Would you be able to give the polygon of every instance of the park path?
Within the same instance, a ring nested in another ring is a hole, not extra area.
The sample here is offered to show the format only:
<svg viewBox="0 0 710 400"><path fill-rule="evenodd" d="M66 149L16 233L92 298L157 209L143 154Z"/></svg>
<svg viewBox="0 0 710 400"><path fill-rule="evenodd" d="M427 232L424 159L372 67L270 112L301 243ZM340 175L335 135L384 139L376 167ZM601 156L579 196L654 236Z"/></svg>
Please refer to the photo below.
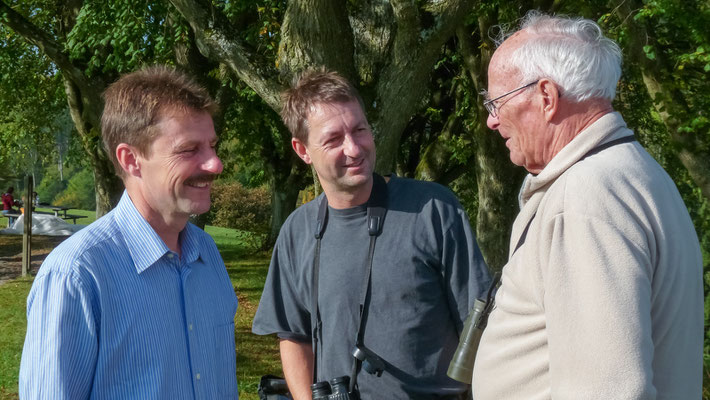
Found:
<svg viewBox="0 0 710 400"><path fill-rule="evenodd" d="M0 285L17 278L21 276L22 268L22 235L0 235ZM29 272L32 276L36 275L42 263L49 253L60 243L68 237L64 236L34 236L32 240L32 245L31 266Z"/></svg>

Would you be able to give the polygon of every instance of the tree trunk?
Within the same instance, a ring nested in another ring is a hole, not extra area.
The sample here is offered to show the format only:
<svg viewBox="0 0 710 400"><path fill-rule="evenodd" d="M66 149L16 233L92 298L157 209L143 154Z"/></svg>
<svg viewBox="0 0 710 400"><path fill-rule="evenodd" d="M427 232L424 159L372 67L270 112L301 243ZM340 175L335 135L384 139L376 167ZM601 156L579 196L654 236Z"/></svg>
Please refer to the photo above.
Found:
<svg viewBox="0 0 710 400"><path fill-rule="evenodd" d="M478 100L476 109L479 123L473 130L476 145L476 176L478 191L478 210L476 220L477 240L489 268L493 271L499 271L507 263L511 229L519 210L517 196L523 179L526 173L524 169L516 166L509 160L509 152L499 134L489 129L486 124L488 113ZM494 49L493 43L486 37L482 37L480 44L475 44L466 29L459 29L457 35L464 63L477 91L487 88L487 68ZM488 32L491 21L481 16L478 20L478 32Z"/></svg>
<svg viewBox="0 0 710 400"><path fill-rule="evenodd" d="M280 168L276 165L272 174L272 178L270 183L272 211L271 226L269 234L265 246L271 247L275 243L281 228L287 217L294 211L298 199L298 195L308 178L307 169L300 164L300 159L289 168Z"/></svg>
<svg viewBox="0 0 710 400"><path fill-rule="evenodd" d="M489 268L493 271L499 271L507 262L511 230L514 221L519 211L517 197L522 180L525 175L525 170L512 164L508 156L508 150L497 133L485 128L478 127L475 132L477 146L476 157L476 174L478 190L478 211L476 221L477 240ZM480 118L485 118L487 111L479 112Z"/></svg>
<svg viewBox="0 0 710 400"><path fill-rule="evenodd" d="M294 0L289 2L281 28L281 34L282 38L279 45L278 60L279 70L282 81L287 82L305 68L316 66L323 66L339 72L353 82L357 82L354 65L353 54L353 36L349 24L345 0Z"/></svg>
<svg viewBox="0 0 710 400"><path fill-rule="evenodd" d="M274 176L274 182L270 185L271 191L271 203L272 207L271 224L269 235L267 239L267 246L272 247L275 243L282 225L290 214L294 211L300 188L289 185L285 182L279 182Z"/></svg>
<svg viewBox="0 0 710 400"><path fill-rule="evenodd" d="M87 155L93 171L96 200L96 218L101 217L111 210L118 202L123 191L123 183L114 172L114 168L103 148L98 126L92 127L90 123L86 121L84 111L84 104L76 86L65 77L64 82L70 114L82 141L82 146Z"/></svg>

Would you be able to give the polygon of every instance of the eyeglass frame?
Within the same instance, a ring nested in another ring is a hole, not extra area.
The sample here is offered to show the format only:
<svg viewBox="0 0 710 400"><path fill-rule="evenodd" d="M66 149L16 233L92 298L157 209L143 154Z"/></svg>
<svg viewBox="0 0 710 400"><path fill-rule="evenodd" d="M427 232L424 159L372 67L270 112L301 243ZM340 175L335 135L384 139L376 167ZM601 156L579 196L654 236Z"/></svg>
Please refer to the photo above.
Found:
<svg viewBox="0 0 710 400"><path fill-rule="evenodd" d="M498 115L498 107L493 103L499 100L518 91L525 89L538 83L540 79L534 81L522 86L505 93L493 99L487 100L483 102L483 105L486 109L491 117L496 118Z"/></svg>

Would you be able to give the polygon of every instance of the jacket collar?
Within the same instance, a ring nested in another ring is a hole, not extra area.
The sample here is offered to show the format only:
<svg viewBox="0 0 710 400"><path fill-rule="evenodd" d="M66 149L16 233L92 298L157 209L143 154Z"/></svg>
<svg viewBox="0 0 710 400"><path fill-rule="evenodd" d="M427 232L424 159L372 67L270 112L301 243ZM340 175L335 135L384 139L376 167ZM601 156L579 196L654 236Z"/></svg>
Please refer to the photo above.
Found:
<svg viewBox="0 0 710 400"><path fill-rule="evenodd" d="M579 134L558 153L538 175L528 174L524 180L519 196L519 204L521 209L533 195L553 182L562 174L596 147L610 141L623 137L633 135L633 132L629 130L621 115L617 112L611 112L603 116Z"/></svg>

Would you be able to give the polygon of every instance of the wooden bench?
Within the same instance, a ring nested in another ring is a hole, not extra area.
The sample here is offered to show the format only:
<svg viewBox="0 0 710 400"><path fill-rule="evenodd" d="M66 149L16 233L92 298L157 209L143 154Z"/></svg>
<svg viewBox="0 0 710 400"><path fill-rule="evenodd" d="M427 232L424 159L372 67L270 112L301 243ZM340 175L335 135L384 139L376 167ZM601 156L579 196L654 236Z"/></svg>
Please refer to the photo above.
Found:
<svg viewBox="0 0 710 400"><path fill-rule="evenodd" d="M12 226L17 218L24 214L18 213L10 213L1 215L8 218L8 228ZM68 214L59 217L65 220L71 220L73 224L76 224L76 219L87 218L87 216L79 215ZM39 211L34 211L33 214L37 214L52 215L52 213L43 212Z"/></svg>
<svg viewBox="0 0 710 400"><path fill-rule="evenodd" d="M86 218L88 217L83 215L77 215L67 214L59 217L63 218L61 219L68 220L72 220L72 223L75 224L77 219Z"/></svg>
<svg viewBox="0 0 710 400"><path fill-rule="evenodd" d="M17 218L18 218L23 214L17 213L6 213L8 214L3 214L1 215L8 218L8 224L7 226L8 228L12 226Z"/></svg>

